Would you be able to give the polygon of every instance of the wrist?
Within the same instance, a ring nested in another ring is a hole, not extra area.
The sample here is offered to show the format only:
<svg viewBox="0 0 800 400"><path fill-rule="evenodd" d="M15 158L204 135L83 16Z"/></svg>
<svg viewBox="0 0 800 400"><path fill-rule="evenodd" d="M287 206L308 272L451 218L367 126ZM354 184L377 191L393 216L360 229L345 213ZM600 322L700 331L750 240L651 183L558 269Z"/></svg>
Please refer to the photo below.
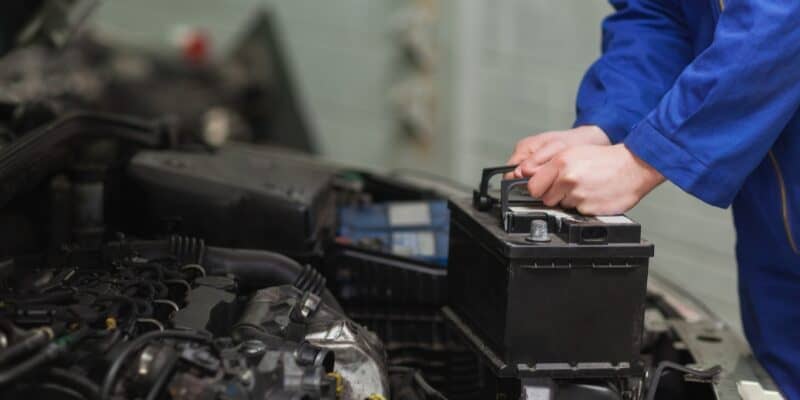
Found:
<svg viewBox="0 0 800 400"><path fill-rule="evenodd" d="M580 134L586 140L587 144L602 145L611 145L610 139L603 129L596 125L584 125L573 128L573 130Z"/></svg>
<svg viewBox="0 0 800 400"><path fill-rule="evenodd" d="M657 186L665 181L665 177L657 170L628 149L623 143L618 146L621 146L629 156L639 182L637 186L640 196L644 196Z"/></svg>

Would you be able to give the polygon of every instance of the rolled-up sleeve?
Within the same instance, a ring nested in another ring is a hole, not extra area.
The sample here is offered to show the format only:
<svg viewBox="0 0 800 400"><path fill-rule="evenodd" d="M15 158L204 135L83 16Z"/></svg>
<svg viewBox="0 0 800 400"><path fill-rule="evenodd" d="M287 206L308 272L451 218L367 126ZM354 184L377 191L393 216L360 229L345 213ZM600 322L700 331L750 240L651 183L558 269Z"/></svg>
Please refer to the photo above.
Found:
<svg viewBox="0 0 800 400"><path fill-rule="evenodd" d="M800 1L727 0L726 8L718 21L713 42L686 67L655 108L626 135L624 143L634 153L684 190L710 204L721 207L729 206L746 178L762 160L800 105Z"/></svg>

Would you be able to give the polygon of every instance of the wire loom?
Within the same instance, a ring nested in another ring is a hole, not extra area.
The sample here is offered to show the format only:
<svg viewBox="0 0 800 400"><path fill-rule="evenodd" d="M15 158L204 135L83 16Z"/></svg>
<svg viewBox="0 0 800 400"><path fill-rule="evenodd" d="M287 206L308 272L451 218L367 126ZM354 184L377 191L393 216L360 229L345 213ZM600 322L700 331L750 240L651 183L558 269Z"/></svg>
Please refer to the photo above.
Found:
<svg viewBox="0 0 800 400"><path fill-rule="evenodd" d="M0 335L7 346L0 348L0 389L5 393L24 387L34 387L58 398L102 400L132 396L142 385L130 382L129 370L145 347L156 344L166 344L171 361L162 366L156 380L149 384L145 399L158 399L175 372L192 362L202 365L199 354L208 354L219 363L241 364L238 344L224 338L216 338L204 331L170 329L173 313L186 307L187 292L196 288L196 281L207 276L232 276L242 283L242 288L272 285L293 285L305 292L332 298L325 288L325 279L311 267L301 265L274 252L207 247L201 239L181 237L158 241L130 241L122 237L121 241L107 245L103 251L79 251L64 257L65 263L78 267L42 270L18 268L19 280L35 283L27 285L0 286ZM298 344L287 343L278 347L288 351ZM311 365L296 368L321 368ZM97 371L96 365L108 365ZM191 379L181 384L192 384Z"/></svg>

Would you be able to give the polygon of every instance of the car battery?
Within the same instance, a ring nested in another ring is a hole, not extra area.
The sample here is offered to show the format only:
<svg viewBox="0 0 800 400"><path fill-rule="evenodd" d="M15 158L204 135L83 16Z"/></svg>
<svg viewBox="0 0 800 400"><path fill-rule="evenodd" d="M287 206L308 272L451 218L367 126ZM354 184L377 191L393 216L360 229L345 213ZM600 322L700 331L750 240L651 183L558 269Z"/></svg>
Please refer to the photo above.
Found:
<svg viewBox="0 0 800 400"><path fill-rule="evenodd" d="M451 220L448 268L449 299L443 313L469 343L481 353L485 362L501 377L532 377L605 378L641 376L643 367L639 355L643 332L643 322L649 259L655 254L653 245L641 239L641 226L626 216L584 216L572 210L547 207L522 191L527 181L523 179L503 180L498 194L489 192L489 181L493 176L511 171L513 167L484 168L480 186L471 199L455 199L450 201Z"/></svg>

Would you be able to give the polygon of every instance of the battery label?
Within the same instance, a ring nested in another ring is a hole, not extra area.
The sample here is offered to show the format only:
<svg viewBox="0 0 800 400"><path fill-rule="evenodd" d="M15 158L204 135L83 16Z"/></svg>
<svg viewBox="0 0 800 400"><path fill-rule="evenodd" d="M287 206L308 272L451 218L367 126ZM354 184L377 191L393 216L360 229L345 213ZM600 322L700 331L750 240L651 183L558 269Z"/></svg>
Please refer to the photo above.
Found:
<svg viewBox="0 0 800 400"><path fill-rule="evenodd" d="M401 231L392 233L392 253L407 256L414 256L431 257L436 255L436 242L434 233L430 231Z"/></svg>
<svg viewBox="0 0 800 400"><path fill-rule="evenodd" d="M512 206L508 208L512 213L522 215L533 213L544 213L551 216L555 217L557 219L567 219L575 221L579 221L581 217L576 214L569 213L561 210L556 209L539 207L519 206Z"/></svg>
<svg viewBox="0 0 800 400"><path fill-rule="evenodd" d="M405 202L403 203L393 203L388 206L388 214L389 224L394 227L423 226L431 225L431 214L428 202Z"/></svg>
<svg viewBox="0 0 800 400"><path fill-rule="evenodd" d="M634 224L634 222L628 218L622 215L618 215L616 216L597 216L596 219L602 222L609 224Z"/></svg>

